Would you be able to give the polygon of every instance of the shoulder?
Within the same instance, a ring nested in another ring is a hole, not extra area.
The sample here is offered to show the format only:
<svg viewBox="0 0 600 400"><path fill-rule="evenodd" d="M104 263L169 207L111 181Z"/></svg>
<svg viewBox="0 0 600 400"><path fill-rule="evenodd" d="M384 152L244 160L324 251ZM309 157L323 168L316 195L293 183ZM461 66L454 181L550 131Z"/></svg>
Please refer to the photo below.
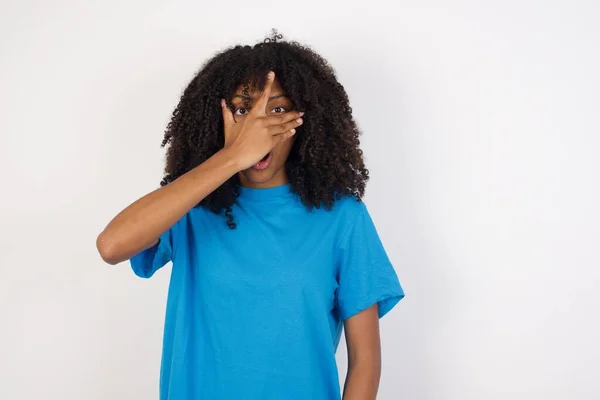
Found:
<svg viewBox="0 0 600 400"><path fill-rule="evenodd" d="M353 225L365 215L368 215L367 207L363 200L353 195L346 195L336 201L330 211L340 234L347 232Z"/></svg>
<svg viewBox="0 0 600 400"><path fill-rule="evenodd" d="M209 211L202 207L196 206L190 210L185 214L176 222L172 228L175 232L182 236L188 235L190 230L194 230L195 227L209 223L210 219L213 214Z"/></svg>
<svg viewBox="0 0 600 400"><path fill-rule="evenodd" d="M332 208L331 212L338 215L341 219L349 221L354 220L358 216L362 214L367 212L367 207L363 200L353 195L347 195L337 200L336 200Z"/></svg>

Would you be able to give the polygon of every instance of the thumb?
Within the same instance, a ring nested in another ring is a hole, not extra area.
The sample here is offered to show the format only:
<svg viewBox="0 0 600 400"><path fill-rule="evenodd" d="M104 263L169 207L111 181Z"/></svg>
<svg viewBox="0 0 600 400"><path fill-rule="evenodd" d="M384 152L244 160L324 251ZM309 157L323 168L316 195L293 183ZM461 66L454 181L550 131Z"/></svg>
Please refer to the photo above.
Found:
<svg viewBox="0 0 600 400"><path fill-rule="evenodd" d="M233 115L231 111L227 106L225 99L221 99L221 103L222 113L224 125L226 130L228 130L231 125L235 124L235 119L234 121Z"/></svg>
<svg viewBox="0 0 600 400"><path fill-rule="evenodd" d="M232 136L232 127L235 123L231 110L227 106L225 99L221 99L221 104L224 127L223 137L224 139L224 145L226 146L230 143L232 139L231 134Z"/></svg>

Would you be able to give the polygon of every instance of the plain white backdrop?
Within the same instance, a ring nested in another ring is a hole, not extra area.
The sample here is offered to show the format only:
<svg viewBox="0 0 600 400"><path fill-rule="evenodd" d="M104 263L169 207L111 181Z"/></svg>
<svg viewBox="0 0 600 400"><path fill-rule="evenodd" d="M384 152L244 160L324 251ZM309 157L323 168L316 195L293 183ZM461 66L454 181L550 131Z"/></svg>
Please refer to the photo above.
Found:
<svg viewBox="0 0 600 400"><path fill-rule="evenodd" d="M95 250L95 237L118 211L157 186L162 176L164 151L160 148L164 128L183 88L205 59L232 43L255 43L277 27L285 36L311 45L332 63L349 94L357 121L364 133L362 142L371 176L366 201L408 296L382 320L383 368L379 399L450 400L579 400L600 398L600 187L600 27L600 4L591 0L503 1L301 1L217 2L17 0L0 2L0 167L2 171L0 206L0 399L138 400L157 399L163 322L170 266L149 280L136 279L127 264L105 266ZM344 343L339 348L341 380L346 370Z"/></svg>

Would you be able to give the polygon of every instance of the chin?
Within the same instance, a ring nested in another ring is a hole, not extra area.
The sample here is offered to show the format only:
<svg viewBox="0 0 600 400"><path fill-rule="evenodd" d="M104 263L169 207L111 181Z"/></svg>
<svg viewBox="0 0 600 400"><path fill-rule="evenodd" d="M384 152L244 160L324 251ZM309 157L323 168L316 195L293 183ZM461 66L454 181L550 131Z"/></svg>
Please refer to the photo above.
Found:
<svg viewBox="0 0 600 400"><path fill-rule="evenodd" d="M252 169L243 172L244 176L248 182L257 185L263 184L268 182L272 179L274 174L268 170L256 171Z"/></svg>
<svg viewBox="0 0 600 400"><path fill-rule="evenodd" d="M243 185L254 187L268 187L271 185L278 185L280 181L286 180L286 178L281 176L282 167L276 168L278 167L270 166L268 168L261 170L250 168L242 172L240 177Z"/></svg>
<svg viewBox="0 0 600 400"><path fill-rule="evenodd" d="M261 170L256 170L251 168L243 172L244 177L249 183L254 184L264 184L270 181L274 176L274 172L269 169Z"/></svg>

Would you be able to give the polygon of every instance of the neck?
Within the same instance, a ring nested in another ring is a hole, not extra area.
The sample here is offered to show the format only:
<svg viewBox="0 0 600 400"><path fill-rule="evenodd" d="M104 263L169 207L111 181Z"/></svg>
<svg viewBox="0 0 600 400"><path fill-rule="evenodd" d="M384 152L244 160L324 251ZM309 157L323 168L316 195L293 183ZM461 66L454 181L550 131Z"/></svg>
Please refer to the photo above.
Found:
<svg viewBox="0 0 600 400"><path fill-rule="evenodd" d="M279 172L269 179L265 181L261 182L251 181L244 173L240 173L239 177L241 185L248 188L257 189L264 189L276 187L284 185L290 183L284 168L283 167Z"/></svg>

